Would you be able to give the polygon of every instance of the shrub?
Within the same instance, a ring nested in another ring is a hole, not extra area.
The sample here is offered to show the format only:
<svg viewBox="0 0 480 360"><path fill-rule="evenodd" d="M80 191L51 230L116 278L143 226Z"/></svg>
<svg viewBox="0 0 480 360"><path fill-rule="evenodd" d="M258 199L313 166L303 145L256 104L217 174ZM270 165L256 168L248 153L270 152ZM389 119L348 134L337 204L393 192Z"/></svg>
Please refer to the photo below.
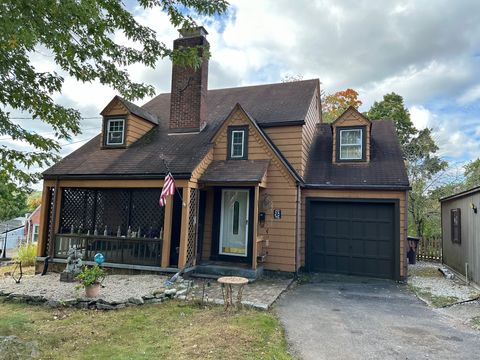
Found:
<svg viewBox="0 0 480 360"><path fill-rule="evenodd" d="M20 244L17 248L17 254L14 260L22 262L22 266L33 266L35 263L37 252L37 246L36 244L28 243L22 243L24 244Z"/></svg>

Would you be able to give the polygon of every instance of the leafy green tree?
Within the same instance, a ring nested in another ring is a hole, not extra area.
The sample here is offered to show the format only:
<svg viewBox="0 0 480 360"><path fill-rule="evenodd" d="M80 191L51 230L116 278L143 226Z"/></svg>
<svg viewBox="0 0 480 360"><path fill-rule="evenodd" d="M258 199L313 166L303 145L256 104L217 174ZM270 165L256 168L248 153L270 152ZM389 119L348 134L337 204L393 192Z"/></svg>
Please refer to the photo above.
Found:
<svg viewBox="0 0 480 360"><path fill-rule="evenodd" d="M464 166L464 185L465 189L469 189L478 186L480 186L480 158L475 159L477 160L473 160Z"/></svg>
<svg viewBox="0 0 480 360"><path fill-rule="evenodd" d="M197 48L186 48L173 50L157 39L155 31L137 22L121 0L37 0L33 1L17 0L0 0L0 135L22 142L31 147L33 151L23 151L0 145L0 177L12 185L17 184L16 192L39 180L39 175L28 170L33 167L43 167L53 162L60 147L59 140L68 140L80 132L79 121L81 116L78 110L57 104L52 96L61 93L64 79L58 72L41 72L36 70L31 61L31 54L47 52L65 73L81 82L97 81L114 89L124 97L133 100L154 95L154 86L132 81L125 67L137 63L153 68L159 59L167 57L181 65L198 67L202 61ZM229 4L224 0L137 0L137 5L145 9L159 8L168 15L171 25L178 28L190 28L195 26L192 16L196 14L210 16L224 13ZM14 121L10 115L12 110L24 112L32 117L33 121L42 121L50 126L55 138L40 135ZM136 46L126 46L114 41L115 33L121 33L130 41L134 42Z"/></svg>
<svg viewBox="0 0 480 360"><path fill-rule="evenodd" d="M9 184L0 180L0 221L8 220L16 217L25 215L27 208L27 193L24 191L19 191L14 184Z"/></svg>
<svg viewBox="0 0 480 360"><path fill-rule="evenodd" d="M383 96L383 100L379 102L375 102L367 113L367 117L372 120L387 119L391 119L394 121L398 137L403 148L408 145L412 137L417 134L417 130L410 118L410 114L407 108L405 107L403 97L393 92Z"/></svg>
<svg viewBox="0 0 480 360"><path fill-rule="evenodd" d="M431 194L434 189L444 183L448 177L446 171L448 164L437 155L438 147L434 140L430 129L417 130L411 120L409 110L405 107L403 97L395 93L385 94L382 101L373 104L367 115L371 120L390 119L394 121L397 133L406 163L407 172L412 189L409 193L408 211L409 215L409 232L421 237L427 234L438 234L440 230L439 225L439 219L440 213L438 205L438 199L434 199Z"/></svg>

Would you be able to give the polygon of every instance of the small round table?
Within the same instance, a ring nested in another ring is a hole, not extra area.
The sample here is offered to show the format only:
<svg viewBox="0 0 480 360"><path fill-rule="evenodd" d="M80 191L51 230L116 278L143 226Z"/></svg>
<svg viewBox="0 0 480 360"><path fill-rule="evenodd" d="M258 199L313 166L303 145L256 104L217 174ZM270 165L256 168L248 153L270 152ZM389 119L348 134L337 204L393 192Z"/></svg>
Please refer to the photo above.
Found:
<svg viewBox="0 0 480 360"><path fill-rule="evenodd" d="M242 295L244 286L248 283L248 279L243 277L229 276L221 277L216 281L221 284L222 288L222 293L224 301L224 308L226 311L229 307L233 307L233 294L232 285L236 285L239 286L237 297L237 307L241 306Z"/></svg>

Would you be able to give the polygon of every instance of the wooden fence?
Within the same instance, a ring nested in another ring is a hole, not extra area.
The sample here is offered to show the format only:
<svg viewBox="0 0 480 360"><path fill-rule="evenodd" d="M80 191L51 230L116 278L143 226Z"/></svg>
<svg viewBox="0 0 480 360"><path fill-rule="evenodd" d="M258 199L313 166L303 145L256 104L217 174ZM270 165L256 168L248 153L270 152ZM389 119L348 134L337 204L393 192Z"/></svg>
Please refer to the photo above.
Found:
<svg viewBox="0 0 480 360"><path fill-rule="evenodd" d="M442 262L442 247L441 238L425 238L420 240L417 251L417 260L424 260L435 261Z"/></svg>

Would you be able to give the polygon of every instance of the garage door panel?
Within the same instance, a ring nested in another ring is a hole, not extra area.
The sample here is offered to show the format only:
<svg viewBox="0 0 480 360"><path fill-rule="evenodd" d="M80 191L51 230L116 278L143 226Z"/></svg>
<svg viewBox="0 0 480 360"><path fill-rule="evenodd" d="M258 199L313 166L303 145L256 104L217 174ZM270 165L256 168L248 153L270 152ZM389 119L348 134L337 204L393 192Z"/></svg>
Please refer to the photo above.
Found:
<svg viewBox="0 0 480 360"><path fill-rule="evenodd" d="M312 251L308 259L307 267L311 270L316 271L358 275L393 278L394 274L395 240L395 208L393 203L357 202L311 201L307 219L310 228L308 251Z"/></svg>

